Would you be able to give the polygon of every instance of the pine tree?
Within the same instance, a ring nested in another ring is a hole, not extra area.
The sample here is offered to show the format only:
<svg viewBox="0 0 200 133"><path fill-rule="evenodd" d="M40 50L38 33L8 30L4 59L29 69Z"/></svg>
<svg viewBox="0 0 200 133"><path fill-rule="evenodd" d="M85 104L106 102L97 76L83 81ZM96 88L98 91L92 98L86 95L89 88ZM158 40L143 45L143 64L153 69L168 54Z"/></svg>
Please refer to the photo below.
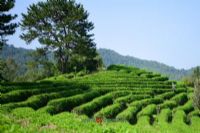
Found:
<svg viewBox="0 0 200 133"><path fill-rule="evenodd" d="M20 37L28 43L29 43L36 39L47 49L53 51L57 61L57 66L61 73L65 73L69 71L69 66L73 55L76 54L86 57L88 59L96 56L96 46L92 39L93 35L90 32L94 27L92 22L88 21L89 14L84 9L82 5L77 3L73 0L50 0L43 2L39 2L36 4L32 4L28 9L27 14L22 14L23 19L21 25L22 29L24 32ZM76 50L80 46L79 51L82 50L87 50L86 54L82 52L81 53ZM85 49L80 49L80 48L84 48Z"/></svg>
<svg viewBox="0 0 200 133"><path fill-rule="evenodd" d="M5 13L6 12L7 12L14 7L15 1L16 0L0 0L0 49L2 49L3 45L6 44L7 39L6 41L5 36L14 34L15 33L15 29L17 26L17 24L15 23L11 23L11 21L17 17L17 15L13 15Z"/></svg>

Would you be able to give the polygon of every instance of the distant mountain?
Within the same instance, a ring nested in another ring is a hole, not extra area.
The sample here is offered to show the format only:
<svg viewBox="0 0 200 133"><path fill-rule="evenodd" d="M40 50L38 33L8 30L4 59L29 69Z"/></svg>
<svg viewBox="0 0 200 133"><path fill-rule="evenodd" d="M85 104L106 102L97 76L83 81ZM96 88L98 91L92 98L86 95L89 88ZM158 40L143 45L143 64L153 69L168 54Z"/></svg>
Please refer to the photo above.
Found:
<svg viewBox="0 0 200 133"><path fill-rule="evenodd" d="M192 69L187 70L183 69L177 69L173 67L166 65L165 64L154 61L143 60L141 59L129 56L123 56L116 52L112 50L106 49L99 49L98 51L102 57L105 65L108 66L112 64L122 64L126 65L133 66L144 69L151 71L160 73L167 76L172 80L178 80L185 76L190 75L192 73Z"/></svg>
<svg viewBox="0 0 200 133"><path fill-rule="evenodd" d="M0 53L0 58L1 58L5 59L10 58L14 59L16 63L20 66L20 70L19 70L21 74L25 73L26 69L26 63L30 60L31 60L33 59L29 56L30 54L33 50L21 48L17 48L11 45L6 45L2 47L4 48L3 49Z"/></svg>
<svg viewBox="0 0 200 133"><path fill-rule="evenodd" d="M192 73L192 69L187 70L183 69L180 70L170 66L165 65L165 64L154 61L143 60L141 59L129 56L123 56L112 50L106 49L99 49L98 51L100 55L101 55L105 65L108 66L112 64L122 64L126 65L133 66L151 71L160 73L164 75L166 75L172 80L178 80L182 78L184 76L189 75ZM10 57L11 58L15 59L16 62L21 66L20 73L21 73L25 72L26 68L26 63L31 60L32 60L30 56L28 56L33 50L21 48L17 48L11 45L8 45L3 47L3 51L0 54L0 58L6 59Z"/></svg>

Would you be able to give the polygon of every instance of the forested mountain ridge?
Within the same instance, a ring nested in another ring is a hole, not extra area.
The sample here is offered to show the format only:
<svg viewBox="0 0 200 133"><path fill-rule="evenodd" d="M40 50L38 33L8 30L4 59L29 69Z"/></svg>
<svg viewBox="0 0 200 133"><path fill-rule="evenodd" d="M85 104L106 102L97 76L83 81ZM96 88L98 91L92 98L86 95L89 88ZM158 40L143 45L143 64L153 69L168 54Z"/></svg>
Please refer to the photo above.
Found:
<svg viewBox="0 0 200 133"><path fill-rule="evenodd" d="M130 56L125 56L121 55L118 53L112 50L106 49L100 49L98 50L100 54L103 59L105 65L108 66L112 64L122 64L130 66L134 66L139 68L146 69L150 71L161 73L161 74L166 75L172 80L178 80L185 76L189 75L192 73L192 69L187 70L183 69L177 69L173 67L166 65L162 63L156 62L158 61L153 61L145 60Z"/></svg>
<svg viewBox="0 0 200 133"><path fill-rule="evenodd" d="M169 76L170 79L174 80L178 80L185 76L189 75L192 73L192 69L187 70L183 69L180 70L173 67L171 67L162 63L161 63L154 61L143 60L135 57L127 56L120 55L120 54L112 50L100 48L98 51L102 58L105 65L106 66L108 66L112 64L121 64L138 67L139 68L146 69L150 71L161 73L161 74ZM31 52L35 51L33 50L21 48L17 48L11 45L6 45L8 46L4 46L1 54L0 57L4 59L11 58L13 58L17 63L17 64L21 66L22 68L21 72L25 71L26 67L26 63L32 59L31 56L29 56Z"/></svg>

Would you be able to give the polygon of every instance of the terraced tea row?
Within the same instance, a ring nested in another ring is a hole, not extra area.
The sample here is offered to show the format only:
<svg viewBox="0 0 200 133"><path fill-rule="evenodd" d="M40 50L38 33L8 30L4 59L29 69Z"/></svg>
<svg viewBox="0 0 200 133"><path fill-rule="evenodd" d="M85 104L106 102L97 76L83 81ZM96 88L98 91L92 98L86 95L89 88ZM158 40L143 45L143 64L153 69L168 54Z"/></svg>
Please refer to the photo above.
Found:
<svg viewBox="0 0 200 133"><path fill-rule="evenodd" d="M50 119L54 123L55 118L60 118L57 122L61 125L67 122L69 118L62 114L70 114L66 116L74 116L73 120L84 117L85 120L94 122L99 119L101 124L105 121L114 120L128 127L134 129L146 127L150 129L164 127L180 127L188 128L192 127L198 129L198 123L200 116L199 111L194 108L192 99L193 95L193 88L189 88L177 85L174 81L168 81L168 78L163 77L159 74L156 74L135 68L118 66L111 66L108 70L88 75L81 75L81 76L69 74L63 75L56 77L49 78L34 84L33 83L19 84L16 83L12 84L3 84L0 87L0 105L1 103L0 111L2 110L13 115L22 117L23 116L21 111L30 111L32 116L28 118L41 124L42 124L49 120L44 121L42 117ZM112 122L105 122L106 124L116 124ZM41 119L37 121L33 116ZM79 119L75 122L81 121ZM64 121L63 118L67 118Z"/></svg>

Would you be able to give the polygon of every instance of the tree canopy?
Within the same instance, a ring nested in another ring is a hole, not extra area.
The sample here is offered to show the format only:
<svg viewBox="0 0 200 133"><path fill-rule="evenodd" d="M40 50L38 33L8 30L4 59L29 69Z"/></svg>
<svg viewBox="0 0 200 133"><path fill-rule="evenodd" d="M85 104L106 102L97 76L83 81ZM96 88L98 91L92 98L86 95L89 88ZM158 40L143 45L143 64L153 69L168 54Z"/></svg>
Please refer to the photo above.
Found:
<svg viewBox="0 0 200 133"><path fill-rule="evenodd" d="M14 34L15 33L15 29L17 26L17 24L15 23L11 23L11 21L17 17L17 15L13 15L5 13L7 12L14 7L15 1L16 0L0 0L0 50L1 50L3 45L6 44L7 39L6 41L5 36Z"/></svg>
<svg viewBox="0 0 200 133"><path fill-rule="evenodd" d="M73 67L77 67L80 69L86 68L87 69L95 70L97 65L99 61L95 60L98 55L96 51L96 46L93 40L93 34L90 33L94 27L93 23L88 20L89 13L86 11L81 4L77 4L74 0L49 0L44 2L38 2L37 4L33 4L29 6L27 14L22 14L22 18L21 27L23 31L21 38L27 42L29 45L33 40L37 39L44 47L46 49L53 52L56 58L57 64L58 69L63 73L65 73L73 69Z"/></svg>

